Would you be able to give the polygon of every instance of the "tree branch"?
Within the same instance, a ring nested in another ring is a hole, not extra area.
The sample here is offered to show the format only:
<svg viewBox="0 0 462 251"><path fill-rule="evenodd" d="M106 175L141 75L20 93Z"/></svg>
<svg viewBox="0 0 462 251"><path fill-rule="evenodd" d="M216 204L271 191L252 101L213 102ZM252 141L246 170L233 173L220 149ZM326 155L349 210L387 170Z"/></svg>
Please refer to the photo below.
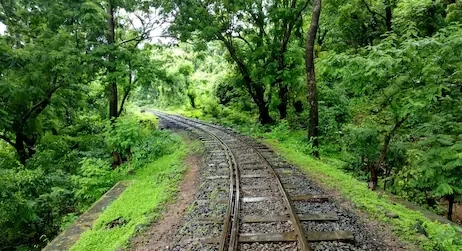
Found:
<svg viewBox="0 0 462 251"><path fill-rule="evenodd" d="M250 76L249 69L248 71L247 67L243 61L239 57L236 52L236 51L231 42L232 40L230 41L225 38L221 33L217 33L216 35L218 40L222 41L227 49L231 57L235 62L236 63L241 74L248 89L249 93L252 97L254 99L256 98L256 94L252 87L251 83L253 82Z"/></svg>
<svg viewBox="0 0 462 251"><path fill-rule="evenodd" d="M2 139L9 144L14 147L15 147L15 143L5 135L4 134L0 134L0 139Z"/></svg>
<svg viewBox="0 0 462 251"><path fill-rule="evenodd" d="M49 103L52 96L52 95L62 86L58 85L57 86L53 88L46 93L46 97L42 100L36 104L24 115L22 119L22 123L25 123L30 117L33 113L39 114L40 112L44 110ZM53 79L54 83L56 81L56 77L54 81Z"/></svg>
<svg viewBox="0 0 462 251"><path fill-rule="evenodd" d="M232 36L232 38L237 38L243 41L248 45L251 50L253 50L253 48L251 44L243 37L242 38L241 34L238 34L238 36Z"/></svg>
<svg viewBox="0 0 462 251"><path fill-rule="evenodd" d="M373 15L377 15L383 19L384 20L386 20L385 16L384 16L379 13L372 10L365 0L361 0L362 2L366 7L369 12Z"/></svg>
<svg viewBox="0 0 462 251"><path fill-rule="evenodd" d="M118 114L118 116L119 118L122 112L123 112L123 108L126 101L131 90L130 86L129 88L127 88L124 92L124 94L121 104Z"/></svg>

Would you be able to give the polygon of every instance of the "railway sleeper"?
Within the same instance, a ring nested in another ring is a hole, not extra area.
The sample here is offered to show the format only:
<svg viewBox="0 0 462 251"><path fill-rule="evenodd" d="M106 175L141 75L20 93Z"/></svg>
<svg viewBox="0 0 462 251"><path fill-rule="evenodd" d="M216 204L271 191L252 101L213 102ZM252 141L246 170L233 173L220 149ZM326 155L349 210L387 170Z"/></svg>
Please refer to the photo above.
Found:
<svg viewBox="0 0 462 251"><path fill-rule="evenodd" d="M246 223L259 223L278 222L289 221L291 216L287 215L272 215L264 216L252 215L248 215L241 218L239 222ZM298 214L300 221L338 221L339 219L337 215L333 213L315 213L313 214ZM219 217L204 217L193 221L192 224L222 224L224 220Z"/></svg>
<svg viewBox="0 0 462 251"><path fill-rule="evenodd" d="M288 215L269 215L265 216L251 215L247 215L242 217L241 222L246 223L254 223L275 222L286 221L290 220L290 216ZM337 215L333 213L314 213L310 214L298 214L298 217L300 221L338 221L339 219Z"/></svg>
<svg viewBox="0 0 462 251"><path fill-rule="evenodd" d="M267 184L263 185L245 185L241 186L241 190L247 191L245 190L271 190L278 189L275 187L270 185L266 185Z"/></svg>
<svg viewBox="0 0 462 251"><path fill-rule="evenodd" d="M264 165L240 165L240 169L244 171L263 170L265 170L268 168Z"/></svg>
<svg viewBox="0 0 462 251"><path fill-rule="evenodd" d="M266 174L262 173L264 174L251 174L241 175L240 178L270 178L274 177L270 174Z"/></svg>
<svg viewBox="0 0 462 251"><path fill-rule="evenodd" d="M290 197L292 201L304 201L316 203L328 202L329 201L329 197L321 195L295 195L297 196L292 196ZM243 197L242 200L244 202L250 203L254 202L269 201L279 200L281 198L277 197Z"/></svg>
<svg viewBox="0 0 462 251"><path fill-rule="evenodd" d="M223 176L212 176L206 177L207 180L211 180L224 179L229 179L229 176L221 175Z"/></svg>
<svg viewBox="0 0 462 251"><path fill-rule="evenodd" d="M240 234L238 238L238 242L243 243L252 243L257 242L261 243L270 242L293 242L297 241L297 236L295 232L288 232L284 233L254 233ZM308 242L331 241L343 241L350 242L354 241L354 236L352 232L348 231L336 230L338 231L320 232L304 232Z"/></svg>
<svg viewBox="0 0 462 251"><path fill-rule="evenodd" d="M281 242L294 242L298 241L297 236L295 232L286 232L284 233L251 233L239 234L238 239L238 243L258 243ZM355 240L353 232L347 231L338 230L336 231L316 232L312 231L308 232L304 232L306 239L310 242L330 241L353 242ZM180 244L186 244L196 242L207 244L216 244L220 242L220 237L210 237L208 238L203 238L185 239L180 242Z"/></svg>

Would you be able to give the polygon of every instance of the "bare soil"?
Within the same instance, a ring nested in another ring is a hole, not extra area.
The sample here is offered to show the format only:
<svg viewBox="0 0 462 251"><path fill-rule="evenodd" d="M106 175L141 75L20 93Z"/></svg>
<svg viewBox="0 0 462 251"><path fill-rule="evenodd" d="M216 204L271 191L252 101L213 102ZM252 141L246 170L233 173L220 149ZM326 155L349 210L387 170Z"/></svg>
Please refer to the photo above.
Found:
<svg viewBox="0 0 462 251"><path fill-rule="evenodd" d="M462 204L458 203L454 203L453 208L453 210L452 221L457 224L462 225ZM444 210L448 211L448 203L446 200L442 200L440 207ZM442 215L442 216L446 218L447 218L447 212Z"/></svg>
<svg viewBox="0 0 462 251"><path fill-rule="evenodd" d="M456 204L455 207L453 214L454 214L453 219L453 221L460 225L462 225L462 205L460 204Z"/></svg>
<svg viewBox="0 0 462 251"><path fill-rule="evenodd" d="M131 247L126 250L136 251L153 250L151 251L169 249L169 246L174 238L181 223L184 215L189 205L194 201L195 195L199 185L199 180L198 178L199 170L202 164L202 157L198 154L191 154L186 158L186 163L189 168L180 185L177 200L168 205L162 219L152 223L148 230L139 235L134 237L131 241Z"/></svg>

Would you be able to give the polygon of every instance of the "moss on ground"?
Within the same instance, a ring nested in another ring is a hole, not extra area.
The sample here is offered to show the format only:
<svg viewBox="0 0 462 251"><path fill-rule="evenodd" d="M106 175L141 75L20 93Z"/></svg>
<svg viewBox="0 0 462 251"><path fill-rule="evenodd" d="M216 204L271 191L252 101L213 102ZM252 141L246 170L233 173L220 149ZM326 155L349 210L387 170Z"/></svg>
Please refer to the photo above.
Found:
<svg viewBox="0 0 462 251"><path fill-rule="evenodd" d="M191 147L182 142L174 153L162 157L146 165L137 171L130 186L122 193L120 197L109 206L99 217L95 222L91 230L84 232L79 240L71 249L74 251L103 251L116 250L127 245L128 241L136 232L140 231L143 227L148 226L151 221L159 217L166 203L172 200L176 195L179 184L186 170L183 160L190 150ZM110 228L106 225L119 218L119 223ZM176 135L177 140L181 141L180 136Z"/></svg>

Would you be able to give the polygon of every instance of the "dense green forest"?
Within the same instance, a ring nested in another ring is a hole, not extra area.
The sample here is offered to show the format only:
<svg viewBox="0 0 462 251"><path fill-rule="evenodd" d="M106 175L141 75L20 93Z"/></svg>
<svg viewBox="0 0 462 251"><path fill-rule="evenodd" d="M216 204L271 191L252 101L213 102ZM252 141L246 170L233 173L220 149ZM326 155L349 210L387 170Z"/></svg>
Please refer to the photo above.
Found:
<svg viewBox="0 0 462 251"><path fill-rule="evenodd" d="M288 141L305 154L324 159L334 158L341 161L343 168L372 189L380 188L444 214L441 203L446 203L450 220L452 205L462 199L462 178L462 0L274 0L270 1L254 0L222 1L218 0L108 0L16 0L0 2L0 56L0 220L0 250L19 250L40 249L118 181L126 179L139 168L171 152L175 140L168 133L157 130L157 121L140 115L136 106L147 106L180 111L185 114L240 128L252 134L273 132L279 141Z"/></svg>

